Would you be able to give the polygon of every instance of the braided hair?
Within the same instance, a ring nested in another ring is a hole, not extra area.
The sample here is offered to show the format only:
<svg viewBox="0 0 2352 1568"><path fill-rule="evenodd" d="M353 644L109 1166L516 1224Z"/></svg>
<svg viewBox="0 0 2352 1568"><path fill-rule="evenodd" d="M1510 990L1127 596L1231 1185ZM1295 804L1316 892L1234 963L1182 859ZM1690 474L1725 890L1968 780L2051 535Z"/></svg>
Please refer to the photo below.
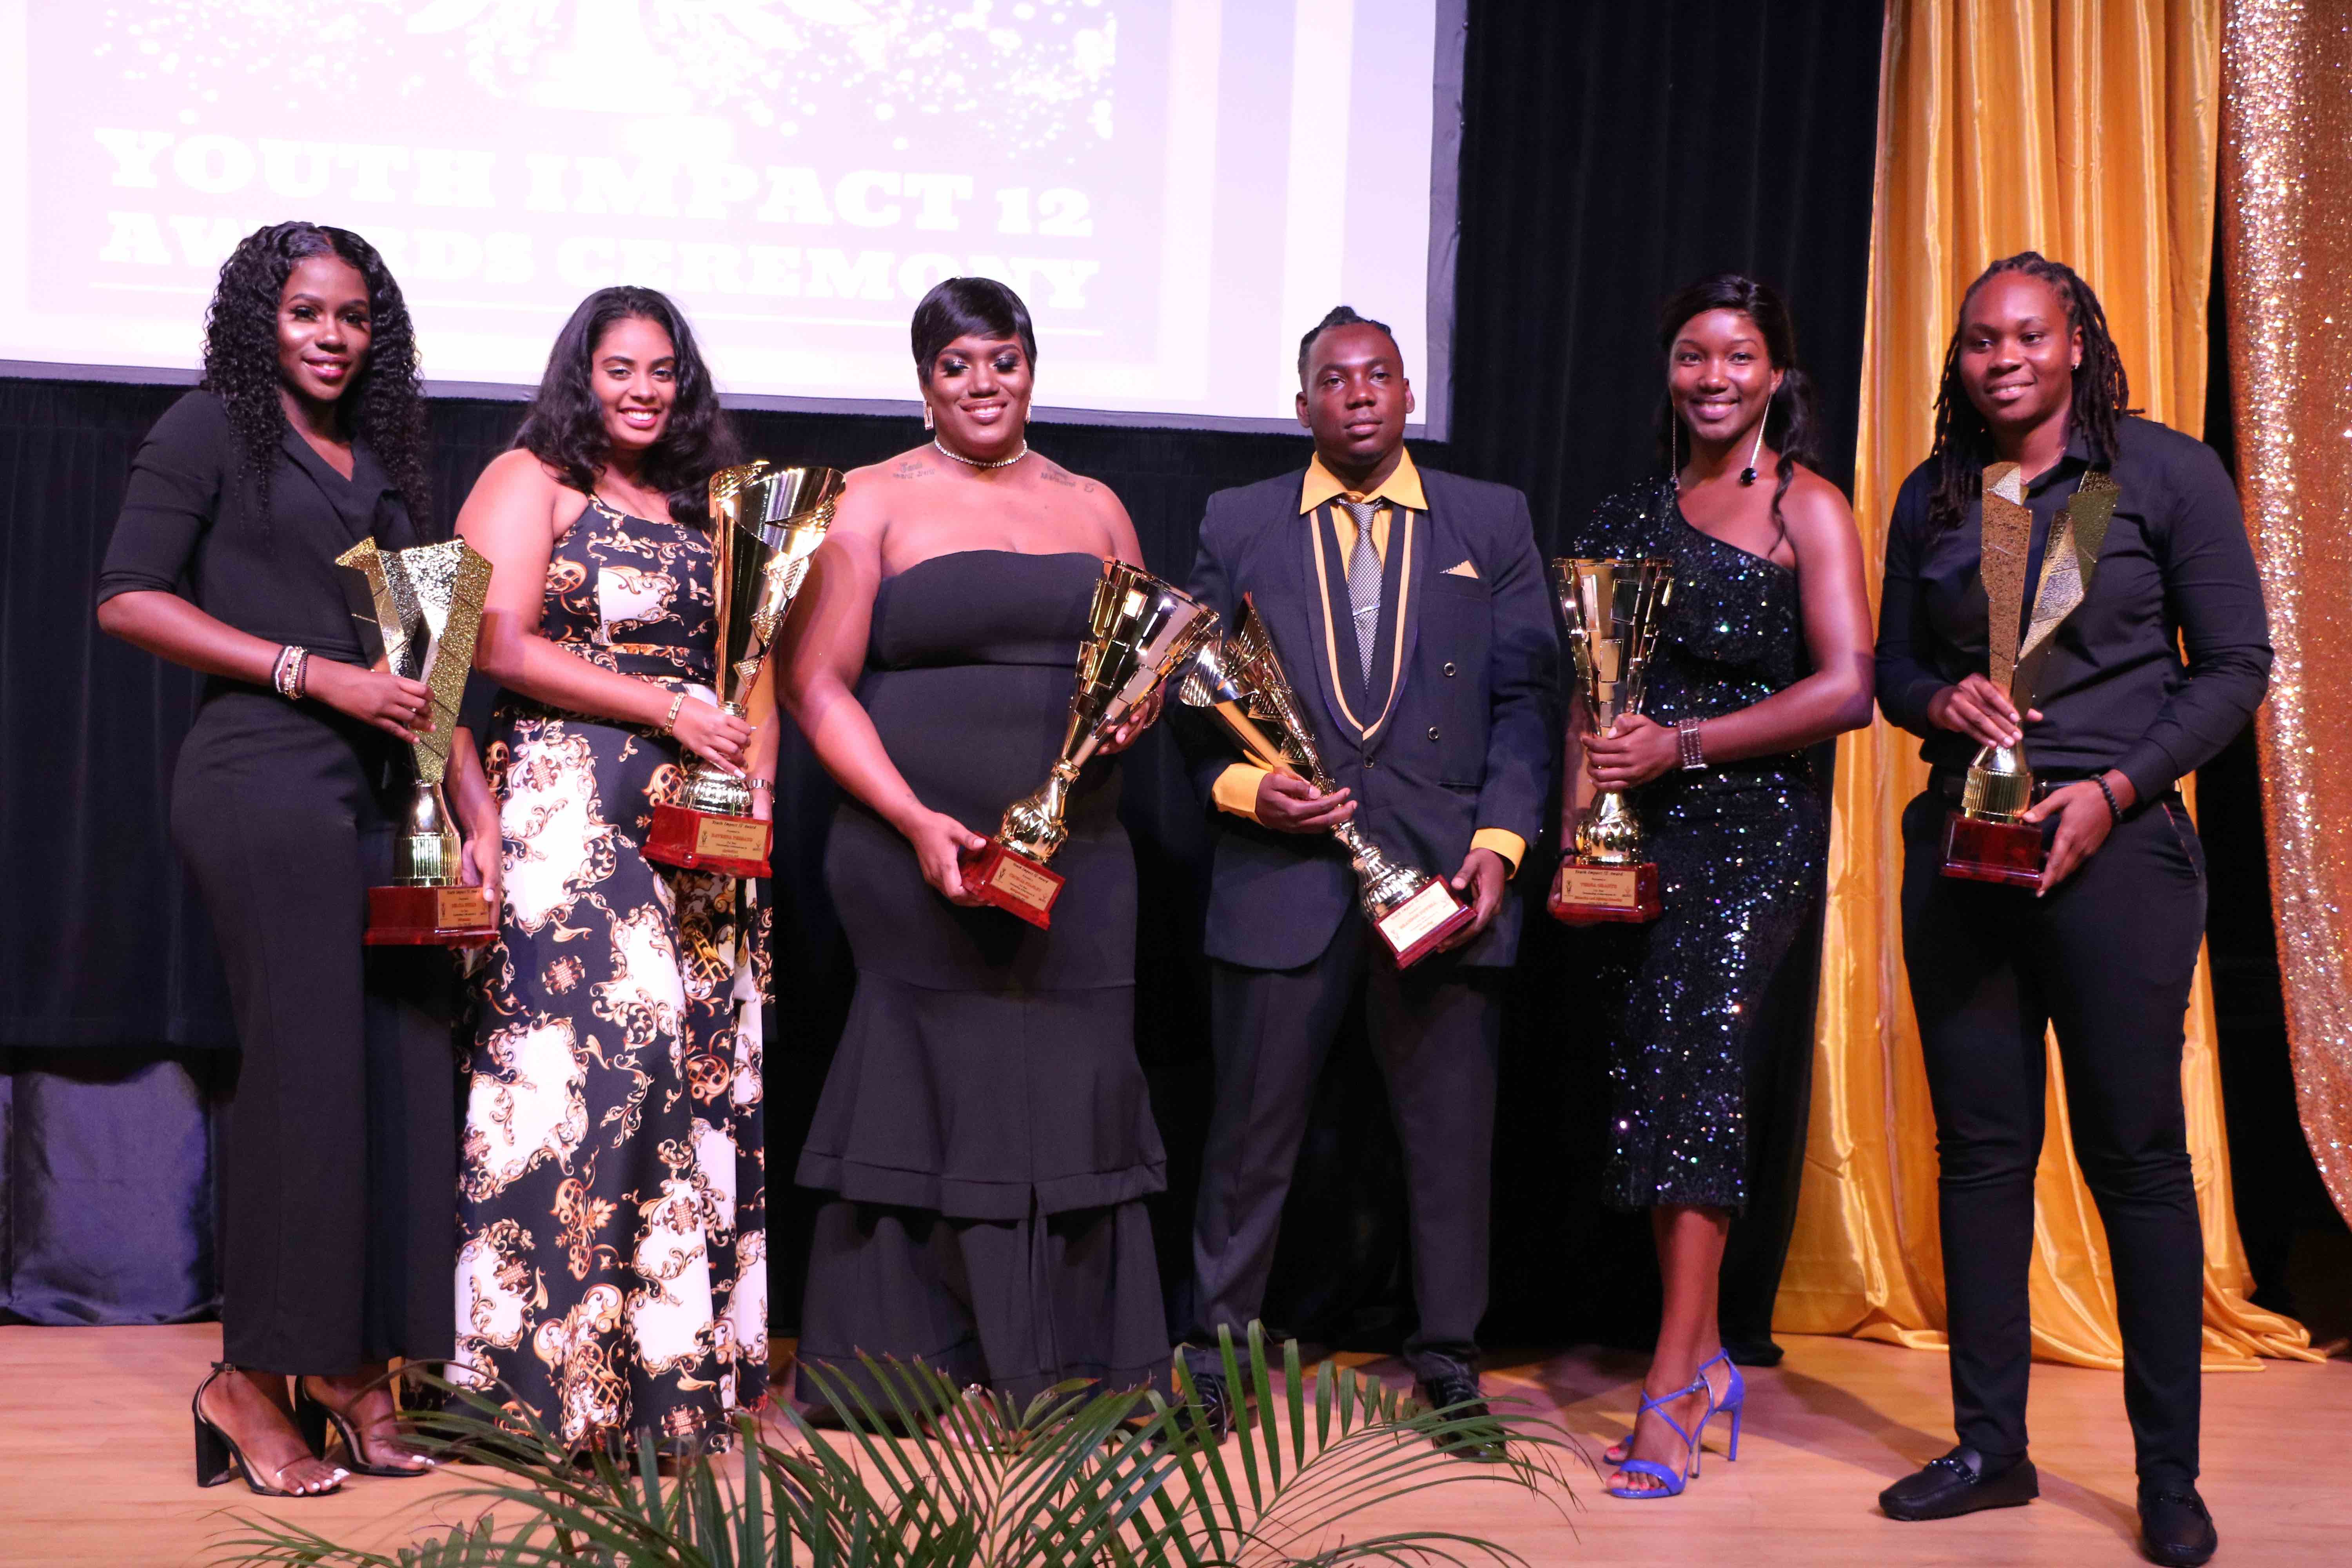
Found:
<svg viewBox="0 0 2352 1568"><path fill-rule="evenodd" d="M277 318L287 279L299 261L326 254L340 258L359 272L367 289L371 332L369 347L338 405L345 435L368 446L405 505L422 537L430 537L431 488L426 465L427 426L414 327L399 287L375 247L352 231L304 222L289 222L260 228L241 240L224 265L206 315L202 386L220 396L236 442L240 472L252 487L266 528L276 450L289 427L280 392Z"/></svg>
<svg viewBox="0 0 2352 1568"><path fill-rule="evenodd" d="M1958 526L1980 490L1983 467L1997 457L1990 428L1959 380L1958 367L1968 302L1994 277L2016 271L2049 283L2065 306L2070 328L2081 333L2083 360L2074 372L2067 430L2085 441L2094 468L2106 468L2116 460L2121 416L2130 412L2127 375L2096 295L2086 281L2067 266L2029 250L1994 262L1971 283L1963 299L1946 354L1937 404L1934 441L1928 461L1934 465L1934 485L1929 502L1930 524L1941 530Z"/></svg>
<svg viewBox="0 0 2352 1568"><path fill-rule="evenodd" d="M1736 273L1720 273L1699 279L1670 296L1660 310L1660 347L1670 355L1683 327L1696 317L1715 310L1731 310L1749 317L1762 337L1769 367L1782 374L1781 384L1767 404L1763 439L1779 454L1770 510L1782 542L1788 537L1781 504L1800 467L1820 468L1822 420L1818 389L1797 362L1793 322L1783 298L1769 285ZM1678 446L1689 434L1668 393L1664 399L1659 419L1660 457L1671 476L1679 472Z"/></svg>

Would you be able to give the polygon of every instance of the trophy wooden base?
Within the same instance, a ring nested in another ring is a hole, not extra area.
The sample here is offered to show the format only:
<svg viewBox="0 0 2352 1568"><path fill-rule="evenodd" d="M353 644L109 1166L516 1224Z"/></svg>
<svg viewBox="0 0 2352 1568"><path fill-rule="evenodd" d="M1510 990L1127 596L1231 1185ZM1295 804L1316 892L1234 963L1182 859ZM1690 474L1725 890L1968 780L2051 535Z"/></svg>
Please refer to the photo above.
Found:
<svg viewBox="0 0 2352 1568"><path fill-rule="evenodd" d="M1066 879L1041 863L992 838L982 849L968 853L960 861L965 889L982 902L1006 911L1039 928L1049 929L1052 909Z"/></svg>
<svg viewBox="0 0 2352 1568"><path fill-rule="evenodd" d="M1618 866L1589 865L1570 858L1562 861L1547 901L1548 911L1556 919L1570 923L1591 921L1644 923L1659 917L1663 909L1657 866L1654 862Z"/></svg>
<svg viewBox="0 0 2352 1568"><path fill-rule="evenodd" d="M2039 889L2046 862L2046 847L2042 825L1983 821L1955 811L1948 816L1944 842L1943 876Z"/></svg>
<svg viewBox="0 0 2352 1568"><path fill-rule="evenodd" d="M1433 952L1452 935L1475 921L1475 910L1461 902L1448 884L1436 879L1373 924L1375 930L1391 952L1400 971Z"/></svg>
<svg viewBox="0 0 2352 1568"><path fill-rule="evenodd" d="M488 945L498 939L497 917L481 888L470 886L414 886L394 885L368 889L369 919L363 940L367 945L436 945L468 948Z"/></svg>
<svg viewBox="0 0 2352 1568"><path fill-rule="evenodd" d="M698 811L673 804L656 805L644 852L646 858L681 868L720 872L740 877L761 878L771 875L769 858L772 837L772 823L753 818Z"/></svg>

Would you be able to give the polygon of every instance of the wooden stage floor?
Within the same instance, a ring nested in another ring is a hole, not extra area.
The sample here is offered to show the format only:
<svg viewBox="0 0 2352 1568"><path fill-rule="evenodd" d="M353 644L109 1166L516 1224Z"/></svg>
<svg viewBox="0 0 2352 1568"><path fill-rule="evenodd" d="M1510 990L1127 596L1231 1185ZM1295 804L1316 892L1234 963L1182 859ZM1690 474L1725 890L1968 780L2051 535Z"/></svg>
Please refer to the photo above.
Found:
<svg viewBox="0 0 2352 1568"><path fill-rule="evenodd" d="M1610 1499L1584 1474L1567 1518L1518 1494L1475 1483L1415 1500L1410 1522L1475 1532L1514 1549L1531 1564L2049 1564L2067 1568L2133 1563L2133 1482L2118 1374L2037 1365L2032 1409L2043 1491L2037 1504L1936 1524L1896 1524L1875 1512L1874 1491L1949 1444L1943 1357L1844 1340L1790 1336L1782 1367L1753 1375L1740 1463L1725 1463L1714 1432L1704 1472L1682 1499L1634 1504ZM0 1328L0 1565L151 1568L205 1562L233 1514L274 1513L381 1551L419 1526L465 1516L433 1493L463 1481L352 1480L338 1497L299 1503L255 1498L239 1485L203 1492L193 1487L188 1395L220 1343L215 1324L150 1329ZM2221 1563L2316 1564L2352 1559L2352 1363L2272 1363L2260 1373L2210 1375L2205 1382L2204 1489L2223 1536ZM1541 1358L1496 1356L1487 1386L1533 1399L1597 1450L1626 1428L1641 1361L1625 1353L1583 1350ZM1376 1522L1407 1523L1401 1510Z"/></svg>

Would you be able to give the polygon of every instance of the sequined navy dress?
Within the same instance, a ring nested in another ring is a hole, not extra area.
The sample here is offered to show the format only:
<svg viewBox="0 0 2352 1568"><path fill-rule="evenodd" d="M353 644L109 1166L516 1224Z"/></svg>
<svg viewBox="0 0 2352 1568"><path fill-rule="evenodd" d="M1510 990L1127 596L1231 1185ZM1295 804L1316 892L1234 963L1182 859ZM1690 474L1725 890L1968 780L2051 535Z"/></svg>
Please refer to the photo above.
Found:
<svg viewBox="0 0 2352 1568"><path fill-rule="evenodd" d="M1612 1034L1612 1147L1604 1186L1611 1202L1627 1209L1670 1204L1741 1208L1746 1202L1746 1081L1748 1053L1764 1048L1760 1005L1810 911L1827 852L1827 811L1807 755L1794 752L1668 773L1632 795L1647 856L1659 864L1664 915L1650 925L1601 928L1602 1009ZM1662 724L1733 713L1787 688L1807 671L1796 572L1705 533L1683 517L1672 484L1663 482L1612 497L1566 545L1570 555L1664 558L1675 564L1674 592L1651 666L1643 712Z"/></svg>

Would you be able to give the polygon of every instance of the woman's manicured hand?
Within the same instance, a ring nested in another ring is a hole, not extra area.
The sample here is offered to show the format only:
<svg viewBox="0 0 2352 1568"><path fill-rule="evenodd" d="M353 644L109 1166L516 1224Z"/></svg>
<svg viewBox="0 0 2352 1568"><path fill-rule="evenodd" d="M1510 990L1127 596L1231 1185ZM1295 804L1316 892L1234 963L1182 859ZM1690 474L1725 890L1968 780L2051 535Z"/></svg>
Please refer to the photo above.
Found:
<svg viewBox="0 0 2352 1568"><path fill-rule="evenodd" d="M425 684L382 670L369 669L312 656L303 676L304 693L345 714L408 742L431 730L432 695Z"/></svg>
<svg viewBox="0 0 2352 1568"><path fill-rule="evenodd" d="M2030 711L2021 719L2011 699L1982 674L1971 674L1957 684L1941 689L1928 702L1927 714L1930 722L1940 728L1966 734L1986 745L2012 748L2021 741L2021 721L2037 721L2042 717L2038 710Z"/></svg>
<svg viewBox="0 0 2352 1568"><path fill-rule="evenodd" d="M1587 765L1596 784L1603 791L1626 791L1644 784L1680 766L1679 739L1675 731L1639 714L1622 715L1607 734L1585 737L1583 744Z"/></svg>

